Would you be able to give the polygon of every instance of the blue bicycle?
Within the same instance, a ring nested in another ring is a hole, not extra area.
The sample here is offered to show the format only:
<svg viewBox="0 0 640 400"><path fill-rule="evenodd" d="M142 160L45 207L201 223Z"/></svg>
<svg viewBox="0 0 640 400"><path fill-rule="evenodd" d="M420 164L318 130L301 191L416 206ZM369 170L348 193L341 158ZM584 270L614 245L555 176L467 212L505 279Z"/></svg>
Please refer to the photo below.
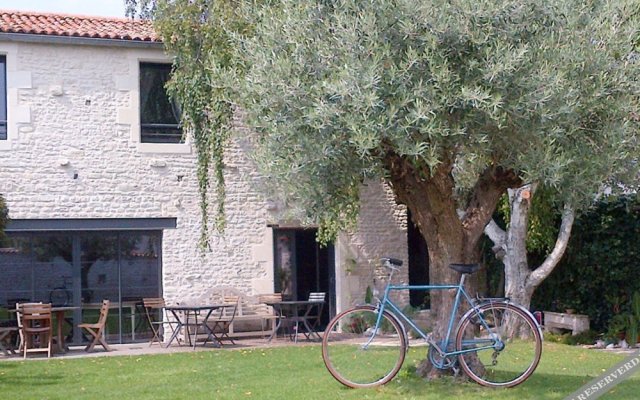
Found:
<svg viewBox="0 0 640 400"><path fill-rule="evenodd" d="M535 370L540 360L542 349L542 334L536 320L529 311L505 298L472 298L464 291L465 276L479 270L478 264L453 264L448 267L462 274L458 285L395 285L391 283L393 275L402 265L402 261L386 257L382 261L389 271L383 299L377 299L377 306L366 305L354 307L339 314L330 321L323 336L322 349L324 363L332 376L344 385L355 388L365 388L384 384L390 381L401 368L410 344L419 343L428 345L428 359L438 369L462 369L471 379L482 385L492 387L513 387L525 381ZM410 290L456 290L455 297L445 337L435 338L421 330L390 298L391 291ZM471 307L460 317L454 330L454 323L464 299ZM420 338L410 340L405 325L415 331Z"/></svg>

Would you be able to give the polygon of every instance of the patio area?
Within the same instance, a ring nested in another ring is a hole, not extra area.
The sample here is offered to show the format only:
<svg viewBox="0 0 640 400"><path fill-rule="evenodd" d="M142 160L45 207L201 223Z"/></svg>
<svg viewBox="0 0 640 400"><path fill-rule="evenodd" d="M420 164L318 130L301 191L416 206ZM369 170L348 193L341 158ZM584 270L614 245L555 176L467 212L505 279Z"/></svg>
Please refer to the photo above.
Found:
<svg viewBox="0 0 640 400"><path fill-rule="evenodd" d="M250 338L234 339L235 344L225 341L222 347L215 347L211 342L204 345L199 344L194 347L187 344L178 345L174 344L168 347L161 347L156 343L150 346L147 342L120 344L110 344L111 351L105 351L100 348L92 352L85 352L85 346L69 346L69 351L65 353L54 353L51 358L47 358L46 354L30 355L26 358L27 361L36 360L58 360L83 358L119 356L129 356L194 352L208 352L250 349L271 348L290 346L300 346L318 345L319 341L313 341L301 340L296 343L292 341L287 337L277 337L270 341L264 338ZM21 354L17 354L9 356L0 353L0 362L5 361L25 361Z"/></svg>

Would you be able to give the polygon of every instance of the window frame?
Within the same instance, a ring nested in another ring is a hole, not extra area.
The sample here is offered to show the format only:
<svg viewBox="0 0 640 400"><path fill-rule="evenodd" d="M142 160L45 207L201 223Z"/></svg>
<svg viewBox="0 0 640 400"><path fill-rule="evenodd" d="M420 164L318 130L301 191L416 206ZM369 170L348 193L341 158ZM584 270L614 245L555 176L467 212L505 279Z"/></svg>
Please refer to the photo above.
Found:
<svg viewBox="0 0 640 400"><path fill-rule="evenodd" d="M168 67L170 75L171 63L158 61L152 61L138 60L138 77L139 93L138 100L139 138L140 144L144 146L162 146L173 145L184 146L186 142L179 117L174 114L179 112L178 108L167 93L164 85L168 81L164 80L163 89L169 106L177 123L175 124L169 124L161 122L143 122L143 116L144 108L143 97L147 97L143 90L143 69L146 68L166 69ZM176 140L176 134L164 134L157 131L157 128L178 131L181 139ZM162 140L163 136L170 140Z"/></svg>
<svg viewBox="0 0 640 400"><path fill-rule="evenodd" d="M0 75L0 141L8 141L8 102L7 79L7 58L5 54L0 54L0 65L2 65Z"/></svg>

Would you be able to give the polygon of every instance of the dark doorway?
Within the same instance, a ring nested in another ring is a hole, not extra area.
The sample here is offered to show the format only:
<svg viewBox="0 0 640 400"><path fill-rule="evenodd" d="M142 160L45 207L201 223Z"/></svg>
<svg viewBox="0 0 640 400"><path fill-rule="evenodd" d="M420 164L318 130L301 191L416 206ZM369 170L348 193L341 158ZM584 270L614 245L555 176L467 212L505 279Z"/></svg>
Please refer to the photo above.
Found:
<svg viewBox="0 0 640 400"><path fill-rule="evenodd" d="M306 300L311 292L326 292L326 303L323 309L322 320L323 325L329 322L330 316L335 314L335 270L333 245L322 247L315 241L317 229L287 228L274 228L274 290L283 294L283 298L293 300Z"/></svg>
<svg viewBox="0 0 640 400"><path fill-rule="evenodd" d="M410 211L407 209L407 224L408 256L409 264L408 269L410 285L425 285L429 284L429 260L427 244L416 225L413 222ZM410 290L410 306L417 307L423 309L428 309L430 305L428 291L420 290Z"/></svg>

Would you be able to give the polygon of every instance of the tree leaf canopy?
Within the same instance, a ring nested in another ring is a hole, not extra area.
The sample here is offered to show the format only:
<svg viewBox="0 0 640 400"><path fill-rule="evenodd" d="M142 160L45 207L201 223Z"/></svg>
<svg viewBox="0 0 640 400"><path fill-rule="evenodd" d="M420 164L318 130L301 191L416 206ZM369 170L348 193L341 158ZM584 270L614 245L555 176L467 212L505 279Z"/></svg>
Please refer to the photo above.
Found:
<svg viewBox="0 0 640 400"><path fill-rule="evenodd" d="M218 211L224 209L223 152L229 137L229 122L234 109L243 111L244 122L256 132L254 157L274 198L283 201L302 221L319 224L325 240L354 225L358 210L360 185L371 179L390 179L390 155L406 160L420 179L429 179L442 164L451 164L461 207L485 170L497 167L515 172L522 181L535 181L551 189L558 200L578 206L590 203L606 181L622 181L637 172L638 92L638 58L632 46L638 41L638 1L518 0L429 0L267 0L255 1L159 0L155 22L170 52L175 53L175 75L170 87L185 109L185 124L193 133L198 152L203 209L206 213L210 165L216 171Z"/></svg>

